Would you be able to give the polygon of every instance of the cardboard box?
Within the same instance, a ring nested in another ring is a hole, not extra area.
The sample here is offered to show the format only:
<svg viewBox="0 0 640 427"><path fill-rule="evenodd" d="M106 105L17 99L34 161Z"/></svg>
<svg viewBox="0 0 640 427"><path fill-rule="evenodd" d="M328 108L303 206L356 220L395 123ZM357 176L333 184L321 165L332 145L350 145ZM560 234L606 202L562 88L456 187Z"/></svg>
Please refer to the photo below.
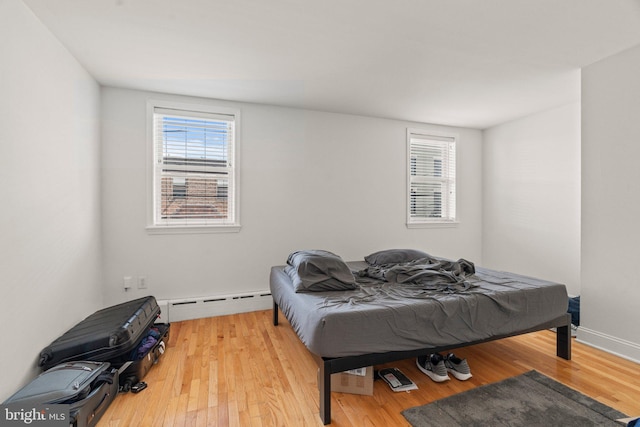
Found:
<svg viewBox="0 0 640 427"><path fill-rule="evenodd" d="M374 370L372 365L368 367L334 374L331 375L331 388L333 392L339 392L363 395L373 395L373 384L374 380L373 375Z"/></svg>

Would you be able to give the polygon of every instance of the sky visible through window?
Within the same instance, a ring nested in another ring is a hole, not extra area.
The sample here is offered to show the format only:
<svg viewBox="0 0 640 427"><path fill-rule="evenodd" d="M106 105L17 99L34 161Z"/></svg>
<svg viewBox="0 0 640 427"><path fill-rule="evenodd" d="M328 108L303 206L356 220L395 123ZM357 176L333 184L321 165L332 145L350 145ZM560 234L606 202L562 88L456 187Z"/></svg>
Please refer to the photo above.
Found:
<svg viewBox="0 0 640 427"><path fill-rule="evenodd" d="M230 135L229 123L222 121L216 121L179 117L165 117L163 119L163 157L182 158L196 160L228 161L227 146Z"/></svg>

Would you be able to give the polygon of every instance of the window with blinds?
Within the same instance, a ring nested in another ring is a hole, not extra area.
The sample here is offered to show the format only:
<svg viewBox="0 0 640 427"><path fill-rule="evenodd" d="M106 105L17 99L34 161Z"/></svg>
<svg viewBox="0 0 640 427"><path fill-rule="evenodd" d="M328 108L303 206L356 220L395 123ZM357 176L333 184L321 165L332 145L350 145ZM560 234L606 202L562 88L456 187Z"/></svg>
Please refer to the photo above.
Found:
<svg viewBox="0 0 640 427"><path fill-rule="evenodd" d="M413 225L452 222L456 222L456 144L455 137L434 135L413 130L408 130L407 135L408 170L407 177L408 192L407 225Z"/></svg>
<svg viewBox="0 0 640 427"><path fill-rule="evenodd" d="M181 109L155 105L153 109L153 227L167 227L238 226L237 200L238 200L236 153L236 127L239 117L238 112L216 112L205 109Z"/></svg>

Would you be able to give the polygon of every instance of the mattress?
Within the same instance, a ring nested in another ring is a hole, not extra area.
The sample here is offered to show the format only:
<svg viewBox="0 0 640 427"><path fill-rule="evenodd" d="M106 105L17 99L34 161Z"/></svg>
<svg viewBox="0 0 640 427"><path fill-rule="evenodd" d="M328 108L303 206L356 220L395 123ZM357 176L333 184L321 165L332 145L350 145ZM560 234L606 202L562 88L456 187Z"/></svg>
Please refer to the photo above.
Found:
<svg viewBox="0 0 640 427"><path fill-rule="evenodd" d="M305 346L313 353L322 357L340 357L448 346L473 342L527 330L555 319L567 312L568 297L565 285L516 274L480 268L467 280L473 285L462 292L446 293L426 290L418 286L403 285L369 279L360 279L356 290L296 293L291 280L284 270L284 265L271 268L270 285L273 298ZM364 269L368 264L359 261L347 263L353 272Z"/></svg>

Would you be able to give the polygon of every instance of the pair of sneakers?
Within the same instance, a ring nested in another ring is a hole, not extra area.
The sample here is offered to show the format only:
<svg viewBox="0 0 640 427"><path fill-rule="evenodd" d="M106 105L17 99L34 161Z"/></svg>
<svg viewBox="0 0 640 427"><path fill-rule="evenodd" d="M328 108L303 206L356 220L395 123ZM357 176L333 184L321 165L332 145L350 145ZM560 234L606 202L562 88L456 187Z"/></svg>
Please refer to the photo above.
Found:
<svg viewBox="0 0 640 427"><path fill-rule="evenodd" d="M462 381L467 380L472 377L469 366L466 359L461 359L450 353L445 357L438 353L434 353L426 356L419 356L416 361L418 368L435 382L443 382L450 379L447 373L450 373L457 379Z"/></svg>

